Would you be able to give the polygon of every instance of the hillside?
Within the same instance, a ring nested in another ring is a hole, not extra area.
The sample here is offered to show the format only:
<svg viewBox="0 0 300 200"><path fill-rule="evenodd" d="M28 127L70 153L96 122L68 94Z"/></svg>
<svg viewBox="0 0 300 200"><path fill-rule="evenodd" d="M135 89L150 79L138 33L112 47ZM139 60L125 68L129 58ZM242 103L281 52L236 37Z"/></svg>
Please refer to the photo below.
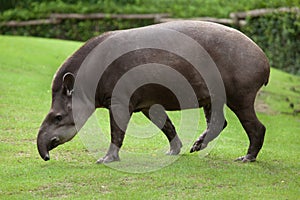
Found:
<svg viewBox="0 0 300 200"><path fill-rule="evenodd" d="M0 36L0 166L1 170L0 197L6 199L33 199L50 198L117 199L126 199L130 197L134 199L146 199L150 197L154 199L199 199L199 197L209 199L296 199L300 196L299 191L300 179L299 166L300 100L300 77L291 75L272 68L269 84L263 88L259 95L256 103L259 117L267 128L265 143L256 163L245 164L237 163L232 160L244 154L248 143L247 137L237 119L230 110L226 110L226 117L229 125L219 137L209 155L204 157L196 153L191 155L186 151L172 164L154 172L142 174L134 174L122 172L102 165L93 164L96 159L91 152L87 151L78 136L72 141L52 151L52 160L45 162L39 157L36 147L36 137L40 124L50 108L51 98L51 92L50 88L53 75L62 62L74 51L83 44L78 42L25 37ZM145 148L150 151L157 145L166 145L166 139L162 136L162 143L135 143L132 148L133 141L129 135L124 142L124 149L128 150ZM108 132L108 125L107 112L103 110L98 112L98 116L103 114L100 124L104 132ZM170 114L172 118L178 118L179 113ZM201 122L202 130L205 123Z"/></svg>

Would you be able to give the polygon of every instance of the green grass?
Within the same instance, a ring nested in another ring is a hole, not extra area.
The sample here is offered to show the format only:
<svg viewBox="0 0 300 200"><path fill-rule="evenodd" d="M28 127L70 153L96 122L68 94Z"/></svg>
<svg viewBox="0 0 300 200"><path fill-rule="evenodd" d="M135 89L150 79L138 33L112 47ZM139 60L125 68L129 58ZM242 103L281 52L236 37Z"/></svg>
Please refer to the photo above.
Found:
<svg viewBox="0 0 300 200"><path fill-rule="evenodd" d="M102 165L96 165L94 154L86 150L79 136L75 137L73 141L59 147L51 152L51 161L45 162L39 157L36 147L36 137L39 126L50 107L51 98L50 87L53 75L63 60L81 45L81 43L55 40L32 38L0 36L0 169L0 199L40 199L44 198L59 199L298 199L300 195L300 173L299 152L300 115L292 115L295 110L300 110L300 78L272 69L271 77L269 85L263 89L259 96L259 105L263 107L259 117L267 128L265 143L256 163L244 164L232 161L237 157L245 154L248 144L248 139L236 117L227 109L226 115L229 125L220 136L210 154L205 157L183 151L175 162L157 171L140 174L127 173ZM124 150L150 150L156 148L156 143L134 143L134 138L129 134L124 143ZM106 110L97 112L103 132L108 133L108 120ZM167 144L166 139L160 133L157 137L162 139L157 143L159 147ZM180 118L179 113L172 113L171 118L178 124ZM134 119L136 123L141 123L145 120L139 116ZM126 163L126 159L122 157L121 163ZM205 123L200 122L202 130ZM294 103L294 109L289 106Z"/></svg>

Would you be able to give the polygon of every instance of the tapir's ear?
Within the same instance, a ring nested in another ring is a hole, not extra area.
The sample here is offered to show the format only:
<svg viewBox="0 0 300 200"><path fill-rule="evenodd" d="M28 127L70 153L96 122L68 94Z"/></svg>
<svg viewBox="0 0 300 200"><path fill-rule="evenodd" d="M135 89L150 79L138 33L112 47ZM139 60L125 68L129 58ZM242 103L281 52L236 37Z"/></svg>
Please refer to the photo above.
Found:
<svg viewBox="0 0 300 200"><path fill-rule="evenodd" d="M70 72L66 73L63 77L63 84L64 92L65 90L67 96L71 96L73 92L75 79L74 75L71 73Z"/></svg>

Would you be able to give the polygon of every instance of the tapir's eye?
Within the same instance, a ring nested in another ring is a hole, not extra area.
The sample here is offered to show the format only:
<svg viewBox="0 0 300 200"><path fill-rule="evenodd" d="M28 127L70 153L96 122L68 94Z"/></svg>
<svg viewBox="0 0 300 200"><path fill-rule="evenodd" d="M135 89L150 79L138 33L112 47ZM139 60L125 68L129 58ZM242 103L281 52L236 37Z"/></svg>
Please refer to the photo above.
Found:
<svg viewBox="0 0 300 200"><path fill-rule="evenodd" d="M58 122L60 122L62 119L62 115L59 114L55 116L55 120Z"/></svg>

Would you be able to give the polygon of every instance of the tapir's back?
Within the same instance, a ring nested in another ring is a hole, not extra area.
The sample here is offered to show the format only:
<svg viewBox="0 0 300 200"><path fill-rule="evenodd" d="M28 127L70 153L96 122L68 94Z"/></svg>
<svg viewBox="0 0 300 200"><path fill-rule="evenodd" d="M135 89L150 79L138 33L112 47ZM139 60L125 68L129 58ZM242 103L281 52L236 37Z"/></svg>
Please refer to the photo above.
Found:
<svg viewBox="0 0 300 200"><path fill-rule="evenodd" d="M215 23L198 21L176 21L172 22L157 25L157 27L172 29L185 34L199 43L208 53L216 64L226 84L228 77L230 82L240 83L240 87L244 84L254 84L256 88L260 88L264 84L268 82L270 70L268 59L260 48L250 39L241 32L229 27Z"/></svg>

